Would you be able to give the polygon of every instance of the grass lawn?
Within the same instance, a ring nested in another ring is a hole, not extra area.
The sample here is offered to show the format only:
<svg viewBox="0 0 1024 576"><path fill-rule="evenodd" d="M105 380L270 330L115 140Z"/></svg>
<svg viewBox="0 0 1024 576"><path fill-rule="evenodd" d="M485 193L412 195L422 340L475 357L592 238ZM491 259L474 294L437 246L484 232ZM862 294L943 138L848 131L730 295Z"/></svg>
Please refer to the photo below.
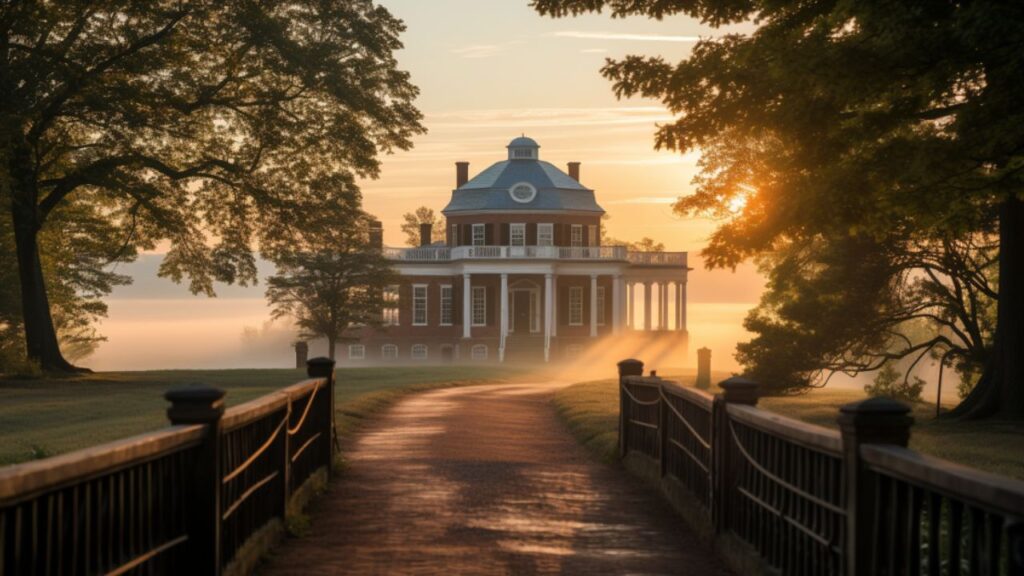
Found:
<svg viewBox="0 0 1024 576"><path fill-rule="evenodd" d="M304 370L239 369L235 370L184 370L100 373L60 379L0 379L0 466L66 452L167 426L165 390L185 384L201 382L225 389L227 405L239 404L306 378ZM336 407L339 413L339 433L350 431L365 417L385 407L398 396L409 391L433 387L514 379L524 373L513 368L448 366L424 366L420 367L386 367L341 369L337 370Z"/></svg>
<svg viewBox="0 0 1024 576"><path fill-rule="evenodd" d="M915 423L911 436L910 447L918 451L991 472L1024 479L1024 422L952 422L934 419L934 405L921 403L914 406ZM576 384L559 391L555 398L556 407L575 436L604 460L611 461L617 457L618 380L609 379ZM764 398L759 403L760 407L794 418L823 426L834 427L840 405L865 398L864 393L855 389L817 389L801 396ZM694 383L694 373L683 373L664 377L688 384ZM717 382L728 374L712 374L712 380Z"/></svg>

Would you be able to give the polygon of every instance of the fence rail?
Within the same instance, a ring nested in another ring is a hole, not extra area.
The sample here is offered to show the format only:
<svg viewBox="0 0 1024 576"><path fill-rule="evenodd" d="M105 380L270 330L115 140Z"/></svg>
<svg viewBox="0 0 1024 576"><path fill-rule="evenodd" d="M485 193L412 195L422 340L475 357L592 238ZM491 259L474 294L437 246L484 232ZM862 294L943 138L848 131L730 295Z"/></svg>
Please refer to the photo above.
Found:
<svg viewBox="0 0 1024 576"><path fill-rule="evenodd" d="M284 519L289 498L319 469L329 473L334 448L333 361L318 359L309 361L309 380L224 411L222 390L198 387L168 392L170 428L43 460L0 469L0 575L181 574L220 574L249 540L276 519Z"/></svg>
<svg viewBox="0 0 1024 576"><path fill-rule="evenodd" d="M1024 483L984 473L906 449L912 419L906 406L890 400L872 399L844 406L839 416L840 432L786 418L757 408L757 383L735 377L720 383L723 393L716 396L653 376L642 377L643 364L635 359L619 362L620 386L619 448L621 458L637 454L658 465L663 489L670 495L681 486L687 503L679 505L691 523L729 552L725 556L740 573L750 573L753 565L763 573L790 575L897 576L1024 575Z"/></svg>

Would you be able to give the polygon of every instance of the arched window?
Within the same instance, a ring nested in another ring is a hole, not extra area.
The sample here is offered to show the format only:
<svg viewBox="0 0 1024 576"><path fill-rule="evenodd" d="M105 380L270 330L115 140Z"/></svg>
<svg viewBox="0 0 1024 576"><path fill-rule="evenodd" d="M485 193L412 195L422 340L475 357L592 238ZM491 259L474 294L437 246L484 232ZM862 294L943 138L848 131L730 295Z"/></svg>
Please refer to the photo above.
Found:
<svg viewBox="0 0 1024 576"><path fill-rule="evenodd" d="M428 346L424 344L416 344L411 347L410 355L413 360L424 360L428 358Z"/></svg>
<svg viewBox="0 0 1024 576"><path fill-rule="evenodd" d="M471 358L474 360L486 360L488 357L488 347L482 344L478 344L471 347Z"/></svg>
<svg viewBox="0 0 1024 576"><path fill-rule="evenodd" d="M398 359L398 347L393 344L384 344L381 349L381 357L384 359Z"/></svg>

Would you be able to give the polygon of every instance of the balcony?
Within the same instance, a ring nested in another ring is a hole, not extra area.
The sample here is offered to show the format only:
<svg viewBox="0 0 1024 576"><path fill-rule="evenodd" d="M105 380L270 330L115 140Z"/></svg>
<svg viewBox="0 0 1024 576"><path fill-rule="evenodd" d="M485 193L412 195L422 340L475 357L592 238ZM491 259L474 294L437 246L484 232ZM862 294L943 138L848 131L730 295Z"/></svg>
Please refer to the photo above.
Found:
<svg viewBox="0 0 1024 576"><path fill-rule="evenodd" d="M595 261L621 261L643 266L660 266L685 267L687 263L687 252L632 252L625 246L571 247L547 246L423 246L411 248L384 248L384 256L390 260L405 262L447 262L465 260L532 260Z"/></svg>

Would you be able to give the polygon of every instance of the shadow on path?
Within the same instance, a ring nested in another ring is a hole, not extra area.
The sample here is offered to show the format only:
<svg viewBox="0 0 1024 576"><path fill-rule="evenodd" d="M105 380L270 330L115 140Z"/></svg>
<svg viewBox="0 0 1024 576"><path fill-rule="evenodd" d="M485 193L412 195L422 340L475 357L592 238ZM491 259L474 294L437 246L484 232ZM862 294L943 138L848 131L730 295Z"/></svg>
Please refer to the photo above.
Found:
<svg viewBox="0 0 1024 576"><path fill-rule="evenodd" d="M564 429L550 405L551 385L514 384L457 388L429 392L403 400L357 438L348 454L348 468L312 512L313 534L288 541L260 571L263 575L381 574L649 574L723 575L727 573L656 494L636 485L634 479L592 460Z"/></svg>

